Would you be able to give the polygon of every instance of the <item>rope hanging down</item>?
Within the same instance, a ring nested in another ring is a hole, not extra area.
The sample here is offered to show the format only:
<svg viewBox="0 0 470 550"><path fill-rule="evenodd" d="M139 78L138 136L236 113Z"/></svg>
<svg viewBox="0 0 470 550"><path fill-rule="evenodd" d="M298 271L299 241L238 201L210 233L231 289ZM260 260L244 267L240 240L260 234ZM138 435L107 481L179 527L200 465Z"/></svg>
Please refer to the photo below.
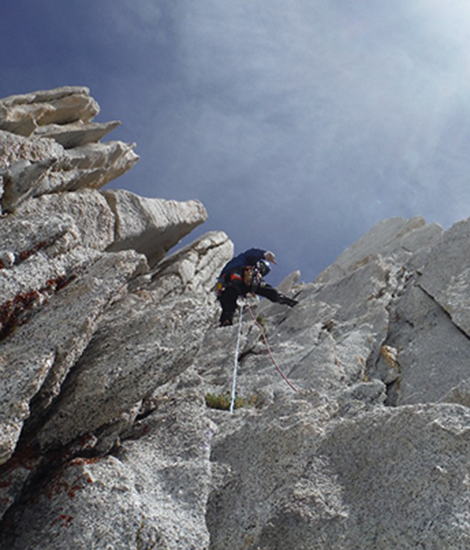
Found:
<svg viewBox="0 0 470 550"><path fill-rule="evenodd" d="M243 311L244 307L244 303L241 304L240 311L238 333L234 362L234 367L232 388L232 392L230 408L230 413L233 414L235 405L236 395L237 370L241 336Z"/></svg>
<svg viewBox="0 0 470 550"><path fill-rule="evenodd" d="M258 322L253 313L248 303L247 308L255 324L260 330L265 344L272 361L275 367L279 373L286 382L291 388L293 391L297 391L297 389L294 385L288 378L281 369L277 363L275 358L269 345L264 327Z"/></svg>
<svg viewBox="0 0 470 550"><path fill-rule="evenodd" d="M244 310L245 302L243 302L240 308L240 312L236 347L234 361L234 365L232 391L230 409L230 413L233 414L235 406L237 377L238 362L240 346L242 326L243 308ZM284 373L278 365L267 340L266 334L264 328L256 319L248 303L247 302L246 306L255 324L260 330L266 347L273 363L279 373L293 391L297 391L297 389Z"/></svg>

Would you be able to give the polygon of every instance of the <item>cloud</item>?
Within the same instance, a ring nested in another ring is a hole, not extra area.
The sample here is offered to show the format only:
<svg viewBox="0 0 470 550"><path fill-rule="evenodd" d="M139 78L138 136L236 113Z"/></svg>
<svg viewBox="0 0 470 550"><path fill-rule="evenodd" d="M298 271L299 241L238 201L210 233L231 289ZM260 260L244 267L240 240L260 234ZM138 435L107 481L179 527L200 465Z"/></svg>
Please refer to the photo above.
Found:
<svg viewBox="0 0 470 550"><path fill-rule="evenodd" d="M193 135L205 135L200 144L201 158L220 160L211 164L226 167L228 179L235 173L249 178L247 184L239 183L242 197L247 185L253 191L245 203L238 201L239 206L253 217L262 209L266 226L286 248L295 239L308 239L308 228L325 239L325 246L337 250L340 242L334 234L357 236L379 219L389 216L422 214L447 225L468 207L466 141L462 139L462 123L468 128L468 106L461 101L469 91L459 72L467 58L463 53L448 64L449 53L459 51L458 39L438 31L437 20L443 10L412 10L405 2L384 7L376 5L358 12L322 5L290 2L287 15L280 2L274 2L267 11L261 1L234 3L228 7L217 2L202 1L186 12L181 28L183 60L188 89L194 90L200 110L191 121ZM245 240L244 231L237 229L235 234ZM277 225L281 212L285 224ZM285 220L286 207L291 221Z"/></svg>
<svg viewBox="0 0 470 550"><path fill-rule="evenodd" d="M144 43L150 46L165 44L167 36L168 30L165 26L166 20L164 3L156 1L144 0L121 0L117 2L111 2L108 0L108 16L113 24L115 32L122 36L123 39L129 41L128 44L132 47L136 40L140 43ZM95 5L94 9L97 14L102 12L102 5Z"/></svg>
<svg viewBox="0 0 470 550"><path fill-rule="evenodd" d="M8 49L9 69L2 72L9 87L7 94L62 84L87 84L102 107L101 119L120 118L124 124L112 137L135 142L142 161L127 175L113 184L149 196L180 199L200 198L209 211L209 220L201 230L221 229L230 234L238 249L254 245L275 249L283 261L277 272L301 267L309 280L352 242L383 217L420 215L447 226L468 214L470 203L468 187L470 120L469 37L470 9L465 0L397 0L391 3L363 0L357 2L286 0L239 0L230 3L217 0L160 0L46 1L47 13L23 1L24 12L8 1L10 22L2 21L7 43L23 29L25 47Z"/></svg>
<svg viewBox="0 0 470 550"><path fill-rule="evenodd" d="M147 97L158 124L142 154L152 150L155 160L153 179L144 175L141 184L147 191L183 199L195 196L205 202L211 217L205 228L225 229L240 247L249 246L251 240L271 240L270 248L281 247L293 268L305 263L305 249L315 249L318 261L309 263L307 277L312 276L347 245L380 219L394 215L412 216L417 213L449 225L468 203L464 120L468 127L468 108L462 100L469 88L458 74L466 55L454 56L451 64L447 56L459 49L460 40L441 32L437 22L444 5L436 2L430 8L420 1L389 4L364 2L351 7L339 2L328 3L272 0L268 8L259 0L224 3L215 0L175 1L165 16L172 21L171 58L173 62L170 81L157 81ZM446 204L438 198L446 194Z"/></svg>

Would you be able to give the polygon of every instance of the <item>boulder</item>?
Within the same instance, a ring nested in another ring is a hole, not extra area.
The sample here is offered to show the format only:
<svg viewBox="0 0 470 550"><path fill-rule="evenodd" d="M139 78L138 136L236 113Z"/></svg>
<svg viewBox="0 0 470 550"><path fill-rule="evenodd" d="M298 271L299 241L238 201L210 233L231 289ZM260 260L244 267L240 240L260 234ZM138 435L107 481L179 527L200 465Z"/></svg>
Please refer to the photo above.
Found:
<svg viewBox="0 0 470 550"><path fill-rule="evenodd" d="M170 200L142 198L135 194L124 190L103 192L116 217L116 237L114 242L108 249L114 251L132 248L146 255L152 266L158 263L170 249L195 228L206 220L208 214L200 201L193 201L179 202Z"/></svg>

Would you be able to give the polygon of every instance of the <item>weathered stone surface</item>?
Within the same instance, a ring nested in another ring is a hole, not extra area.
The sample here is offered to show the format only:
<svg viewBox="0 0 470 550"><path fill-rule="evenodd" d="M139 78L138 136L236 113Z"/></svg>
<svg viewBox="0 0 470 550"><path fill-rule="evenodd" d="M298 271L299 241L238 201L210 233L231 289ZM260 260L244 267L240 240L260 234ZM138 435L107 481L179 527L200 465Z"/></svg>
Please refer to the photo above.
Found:
<svg viewBox="0 0 470 550"><path fill-rule="evenodd" d="M4 210L8 212L13 212L16 206L34 194L35 189L47 175L51 167L57 160L52 158L32 164L28 160L23 160L13 164L11 168L2 174L4 190L2 198L2 205Z"/></svg>
<svg viewBox="0 0 470 550"><path fill-rule="evenodd" d="M402 405L407 404L439 401L448 392L462 380L469 377L468 366L468 359L470 352L470 340L451 320L446 312L418 286L412 286L407 290L394 311L387 343L397 349L397 383L399 387L398 403Z"/></svg>
<svg viewBox="0 0 470 550"><path fill-rule="evenodd" d="M115 239L114 225L115 221L114 215L101 193L86 189L73 193L58 193L42 196L26 203L19 208L15 215L6 218L7 224L12 220L42 220L47 221L56 218L67 221L73 224L77 234L77 245L88 248L104 251ZM13 234L7 228L6 233ZM36 232L41 236L41 231Z"/></svg>
<svg viewBox="0 0 470 550"><path fill-rule="evenodd" d="M19 329L0 345L0 374L2 381L0 388L0 415L2 427L0 434L0 464L4 463L13 453L24 422L30 413L29 406L33 397L40 398L39 409L44 410L58 394L63 380L82 353L92 336L100 314L108 303L115 297L130 278L143 269L142 256L130 251L105 256L94 264L89 271L55 296L30 322Z"/></svg>
<svg viewBox="0 0 470 550"><path fill-rule="evenodd" d="M38 137L44 137L53 139L62 145L66 149L81 146L99 141L105 136L121 124L119 121L115 121L107 123L85 123L81 121L64 125L54 124L39 127L33 134Z"/></svg>
<svg viewBox="0 0 470 550"><path fill-rule="evenodd" d="M428 548L465 548L469 543L470 535L468 511L470 503L467 484L469 413L465 408L450 406L418 406L413 408L406 407L368 414L335 426L320 446L318 452L328 460L328 469L342 490L342 500L348 511L343 533L344 545L338 542L334 530L326 539L326 548L414 548L421 546ZM355 438L350 429L353 425L362 436ZM321 531L328 531L328 527L322 526ZM454 497L449 501L450 493Z"/></svg>
<svg viewBox="0 0 470 550"><path fill-rule="evenodd" d="M122 550L148 548L170 548L182 550L200 550L209 547L209 534L205 524L206 501L211 487L212 473L210 458L211 441L215 430L214 424L206 417L204 400L200 394L188 391L184 398L160 397L156 411L151 416L136 423L125 444L115 455L99 460L74 459L43 486L34 505L13 517L15 524L30 526L11 543L10 549L50 550L61 549L72 544L75 549L84 550L89 548Z"/></svg>
<svg viewBox="0 0 470 550"><path fill-rule="evenodd" d="M455 403L470 408L470 379L465 379L456 386L449 391L441 400L441 402L448 403Z"/></svg>
<svg viewBox="0 0 470 550"><path fill-rule="evenodd" d="M132 248L146 255L151 265L158 263L171 248L196 227L205 221L208 213L199 201L180 202L167 200L142 198L130 192L119 190L117 191L105 191L104 194L116 216L116 239L110 249L114 251Z"/></svg>
<svg viewBox="0 0 470 550"><path fill-rule="evenodd" d="M382 221L371 229L367 234L345 250L331 266L321 273L316 281L324 283L343 276L349 272L368 263L373 256L379 254L383 257L393 256L398 263L405 263L417 251L429 251L429 247L439 238L442 232L442 228L436 224L426 224L423 218L417 216L408 220L397 217Z"/></svg>
<svg viewBox="0 0 470 550"><path fill-rule="evenodd" d="M93 143L66 150L60 160L54 167L49 176L44 181L39 194L50 193L60 191L74 191L87 188L92 189L98 189L127 172L136 164L139 158L133 151L135 144L126 144L118 141L102 143Z"/></svg>
<svg viewBox="0 0 470 550"><path fill-rule="evenodd" d="M437 246L433 249L428 262L419 281L419 285L440 304L443 309L451 316L453 322L470 337L470 267L467 259L470 253L470 219L456 224L445 233Z"/></svg>
<svg viewBox="0 0 470 550"><path fill-rule="evenodd" d="M95 143L117 126L120 122L100 123L89 122L99 111L98 105L89 95L88 89L71 87L7 98L0 101L0 196L3 210L10 212L30 197L61 191L73 191L86 188L97 189L128 171L140 159L133 150L136 144L126 144L118 141L103 143Z"/></svg>
<svg viewBox="0 0 470 550"><path fill-rule="evenodd" d="M64 445L81 435L95 432L101 427L114 421L140 401L151 396L155 390L188 368L199 348L202 335L194 332L189 339L186 330L197 323L197 319L204 323L203 304L189 297L183 300L172 301L155 307L153 312L135 297L132 310L127 309L118 327L116 322L111 332L105 320L77 365L73 375L62 390L61 400L56 406L55 413L45 427L40 439L43 445L59 442ZM127 338L131 330L134 334L135 347L129 348ZM76 414L77 410L87 411L79 419Z"/></svg>
<svg viewBox="0 0 470 550"><path fill-rule="evenodd" d="M67 444L79 436L96 432L101 428L118 420L136 404L151 396L156 389L176 377L190 366L200 348L204 334L203 327L207 325L212 315L212 309L207 305L210 299L204 286L207 282L206 262L210 259L210 265L219 270L226 260L227 237L222 234L209 234L178 254L169 262L173 273L184 273L191 259L194 271L190 281L179 279L180 290L172 284L171 292L162 294L157 282L168 276L168 266L152 275L153 282L144 289L138 288L104 314L92 340L62 390L61 397L55 407L55 411L39 435L40 445ZM76 414L77 410L86 411L79 420ZM133 336L133 346L129 347L128 342L131 332ZM117 436L122 426L117 425Z"/></svg>
<svg viewBox="0 0 470 550"><path fill-rule="evenodd" d="M61 158L64 153L63 147L54 141L49 139L44 139L26 138L7 132L0 130L0 170L3 174L18 162L28 162L31 164L48 160Z"/></svg>
<svg viewBox="0 0 470 550"><path fill-rule="evenodd" d="M100 193L91 191L85 191L77 194L56 194L29 201L17 213L0 219L0 312L1 334L9 330L19 321L18 314L23 316L38 306L60 286L91 262L96 260L98 251L104 250L114 239L114 216Z"/></svg>
<svg viewBox="0 0 470 550"><path fill-rule="evenodd" d="M435 406L365 409L354 416L334 419L334 405L316 397L299 396L297 400L283 400L260 415L251 418L227 438L217 438L212 459L226 468L227 475L222 485L211 494L208 518L212 548L280 550L284 548L339 550L390 548L466 548L470 535L467 511L470 504L467 483L470 414L466 409L456 406ZM456 498L449 501L449 492Z"/></svg>
<svg viewBox="0 0 470 550"><path fill-rule="evenodd" d="M204 235L189 245L163 260L158 266L152 276L151 289L161 299L171 294L176 295L186 292L193 292L202 293L211 296L215 287L214 273L219 273L223 267L233 257L233 245L224 232L211 232Z"/></svg>
<svg viewBox="0 0 470 550"><path fill-rule="evenodd" d="M89 89L84 87L64 87L51 90L42 91L29 94L11 96L0 100L0 129L21 135L30 136L38 126L50 124L63 124L80 120L89 122L99 111L99 106L89 95Z"/></svg>

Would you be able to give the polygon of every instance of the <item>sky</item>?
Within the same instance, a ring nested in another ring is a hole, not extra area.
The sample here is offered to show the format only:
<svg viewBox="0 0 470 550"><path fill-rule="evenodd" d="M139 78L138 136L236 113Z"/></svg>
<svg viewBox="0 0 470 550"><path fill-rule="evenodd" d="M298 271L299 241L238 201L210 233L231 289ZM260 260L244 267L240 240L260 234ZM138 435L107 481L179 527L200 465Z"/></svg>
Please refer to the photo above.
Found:
<svg viewBox="0 0 470 550"><path fill-rule="evenodd" d="M102 109L95 121L121 120L122 125L107 138L135 143L140 162L129 172L106 187L125 189L146 197L182 200L199 199L210 215L206 223L191 234L189 241L208 231L225 230L239 252L254 246L275 251L278 262L270 277L274 284L298 268L304 281L311 281L343 251L383 218L421 216L446 228L470 215L470 2L466 0L354 0L40 0L2 0L0 7L0 97L69 85L87 86Z"/></svg>

